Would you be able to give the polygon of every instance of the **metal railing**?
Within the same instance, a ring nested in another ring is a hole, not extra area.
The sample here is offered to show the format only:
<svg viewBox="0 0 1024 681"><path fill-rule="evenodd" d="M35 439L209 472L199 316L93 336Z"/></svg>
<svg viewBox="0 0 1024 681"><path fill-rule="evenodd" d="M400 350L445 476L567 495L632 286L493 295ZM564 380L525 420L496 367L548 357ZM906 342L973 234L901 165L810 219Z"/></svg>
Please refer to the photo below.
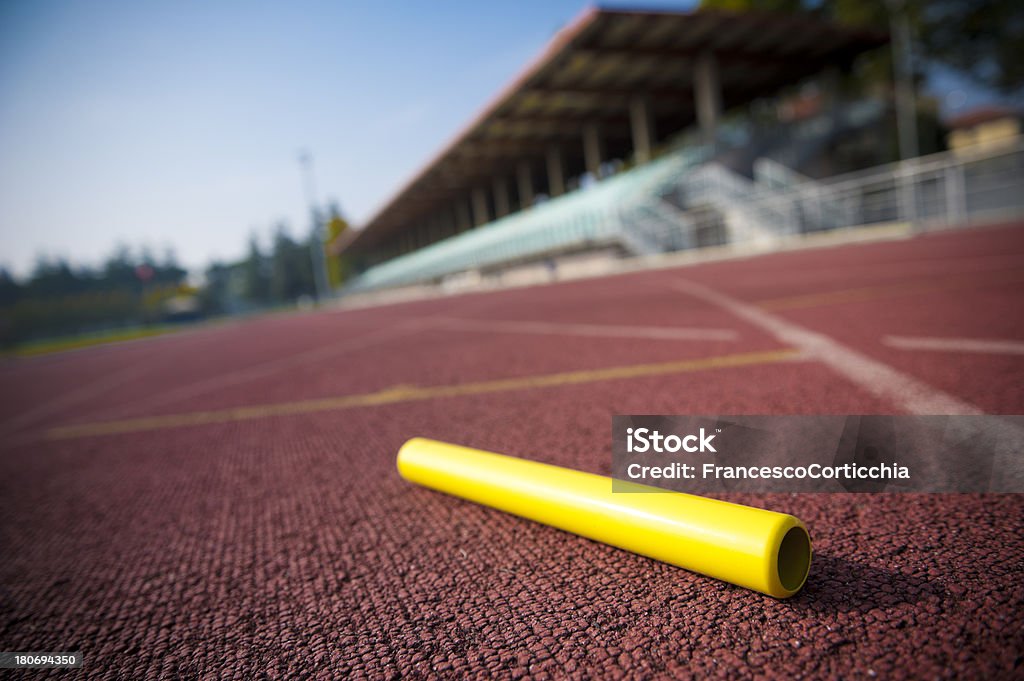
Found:
<svg viewBox="0 0 1024 681"><path fill-rule="evenodd" d="M577 250L614 245L632 255L647 255L731 243L770 248L781 238L848 227L886 223L909 223L919 230L1024 215L1024 140L1002 146L942 153L823 180L810 180L773 161L758 161L753 181L714 162L706 162L710 150L692 147L672 152L650 163L605 180L589 188L550 201L371 268L346 287L350 292L436 281L460 272L485 271Z"/></svg>
<svg viewBox="0 0 1024 681"><path fill-rule="evenodd" d="M680 220L659 222L662 233L651 237L648 224L648 239L662 243L694 242L686 236L715 226L726 231L720 242L761 244L768 247L780 237L886 223L906 223L918 230L957 226L986 221L1024 216L1024 140L1002 146L945 152L819 181L803 177L777 164L760 162L753 181L714 163L697 168L680 179L677 195L683 197ZM659 197L647 197L640 202L656 203Z"/></svg>

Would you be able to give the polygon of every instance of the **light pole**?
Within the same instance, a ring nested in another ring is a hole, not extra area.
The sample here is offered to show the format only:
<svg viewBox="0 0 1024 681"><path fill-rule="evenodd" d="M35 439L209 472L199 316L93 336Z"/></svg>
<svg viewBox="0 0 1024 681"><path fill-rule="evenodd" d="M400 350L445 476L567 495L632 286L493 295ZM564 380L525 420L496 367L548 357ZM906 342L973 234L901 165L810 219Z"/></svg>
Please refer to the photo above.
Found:
<svg viewBox="0 0 1024 681"><path fill-rule="evenodd" d="M319 208L318 209L312 156L308 150L302 150L299 154L298 160L302 169L306 198L310 208L313 224L310 250L317 300L324 300L329 296L330 292L325 260L322 224Z"/></svg>

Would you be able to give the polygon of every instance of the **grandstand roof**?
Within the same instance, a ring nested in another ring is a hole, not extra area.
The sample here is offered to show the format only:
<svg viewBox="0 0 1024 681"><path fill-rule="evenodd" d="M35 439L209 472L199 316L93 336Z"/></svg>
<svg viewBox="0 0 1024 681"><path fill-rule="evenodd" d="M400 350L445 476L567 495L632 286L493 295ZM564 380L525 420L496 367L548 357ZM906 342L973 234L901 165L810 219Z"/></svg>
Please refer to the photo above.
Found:
<svg viewBox="0 0 1024 681"><path fill-rule="evenodd" d="M658 132L671 132L689 126L695 119L693 71L695 59L704 52L713 52L718 65L723 107L727 109L773 93L832 64L847 64L860 52L887 42L887 34L841 26L804 15L702 10L690 12L625 10L589 8L555 36L542 53L489 102L459 133L405 183L359 230L349 230L334 249L365 252L389 234L482 186L487 187L495 177L511 177L517 161L541 158L552 144L562 144L567 172L582 167L581 127L588 123L598 123L608 157L627 157L630 147L629 101L637 95L647 96Z"/></svg>

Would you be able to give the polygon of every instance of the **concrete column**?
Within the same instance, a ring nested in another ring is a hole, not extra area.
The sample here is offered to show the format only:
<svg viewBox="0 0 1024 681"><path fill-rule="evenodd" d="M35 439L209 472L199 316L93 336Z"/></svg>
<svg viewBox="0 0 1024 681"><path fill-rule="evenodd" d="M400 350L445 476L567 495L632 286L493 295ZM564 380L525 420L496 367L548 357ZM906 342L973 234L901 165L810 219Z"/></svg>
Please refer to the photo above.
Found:
<svg viewBox="0 0 1024 681"><path fill-rule="evenodd" d="M584 157L586 169L596 181L601 179L600 170L603 154L599 128L596 123L589 123L583 127L583 137Z"/></svg>
<svg viewBox="0 0 1024 681"><path fill-rule="evenodd" d="M721 87L717 65L717 61L711 52L703 52L697 58L695 64L694 79L696 110L697 118L703 140L708 143L713 142L721 114L722 108L722 100Z"/></svg>
<svg viewBox="0 0 1024 681"><path fill-rule="evenodd" d="M509 205L509 198L507 182L502 176L494 179L493 186L493 195L495 211L495 219L500 218L508 214L510 210Z"/></svg>
<svg viewBox="0 0 1024 681"><path fill-rule="evenodd" d="M823 71L819 79L823 111L834 127L839 125L841 117L841 73L839 67L835 65L828 65Z"/></svg>
<svg viewBox="0 0 1024 681"><path fill-rule="evenodd" d="M458 233L458 210L456 204L452 204L442 213L443 217L443 233L444 239Z"/></svg>
<svg viewBox="0 0 1024 681"><path fill-rule="evenodd" d="M480 226L489 222L486 195L482 188L475 188L472 193L472 210L474 226Z"/></svg>
<svg viewBox="0 0 1024 681"><path fill-rule="evenodd" d="M463 232L469 230L472 226L468 203L464 200L459 200L456 205L456 233Z"/></svg>
<svg viewBox="0 0 1024 681"><path fill-rule="evenodd" d="M531 207L534 202L533 180L532 171L528 162L523 161L518 164L517 171L517 185L520 206L520 210L525 210Z"/></svg>
<svg viewBox="0 0 1024 681"><path fill-rule="evenodd" d="M431 244L435 243L443 238L442 231L441 218L440 214L433 214L428 221L428 227L429 231L428 238L428 243Z"/></svg>
<svg viewBox="0 0 1024 681"><path fill-rule="evenodd" d="M635 96L630 103L630 118L634 156L637 163L643 163L650 160L653 140L650 110L648 100L642 96Z"/></svg>
<svg viewBox="0 0 1024 681"><path fill-rule="evenodd" d="M553 198L565 193L565 185L561 153L557 147L552 146L548 150L546 156L548 183L548 195Z"/></svg>

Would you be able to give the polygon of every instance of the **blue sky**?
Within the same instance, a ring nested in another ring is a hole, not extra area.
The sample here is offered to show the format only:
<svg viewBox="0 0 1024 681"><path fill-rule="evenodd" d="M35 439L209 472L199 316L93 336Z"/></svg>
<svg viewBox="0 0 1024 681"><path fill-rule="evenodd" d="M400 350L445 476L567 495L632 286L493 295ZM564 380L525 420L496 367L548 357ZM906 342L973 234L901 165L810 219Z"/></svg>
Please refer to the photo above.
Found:
<svg viewBox="0 0 1024 681"><path fill-rule="evenodd" d="M249 234L255 230L265 239L275 221L287 220L294 235L309 229L297 156L302 147L313 151L320 199L335 199L356 223L367 217L540 50L553 34L586 7L580 0L518 0L514 2L194 2L64 2L25 0L0 4L0 264L26 275L38 254L67 256L76 262L99 263L119 242L160 251L172 246L183 265L200 270L211 258L234 259L243 256ZM644 0L643 6L681 6Z"/></svg>

